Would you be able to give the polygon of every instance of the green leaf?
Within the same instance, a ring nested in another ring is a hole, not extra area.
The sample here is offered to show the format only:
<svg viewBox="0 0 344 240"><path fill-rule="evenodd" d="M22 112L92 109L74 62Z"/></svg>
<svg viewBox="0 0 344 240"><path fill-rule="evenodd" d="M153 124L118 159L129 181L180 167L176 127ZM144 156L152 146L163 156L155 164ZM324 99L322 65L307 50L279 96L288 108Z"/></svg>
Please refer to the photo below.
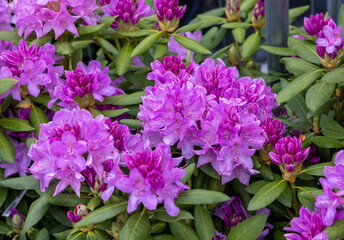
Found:
<svg viewBox="0 0 344 240"><path fill-rule="evenodd" d="M282 193L277 199L277 200L285 206L289 208L291 208L292 204L292 193L290 188L287 183L286 187Z"/></svg>
<svg viewBox="0 0 344 240"><path fill-rule="evenodd" d="M267 206L280 196L281 194L284 190L286 186L286 182L283 180L279 181L273 181L267 184L258 191L253 197L249 203L248 208L249 211L253 211L258 210Z"/></svg>
<svg viewBox="0 0 344 240"><path fill-rule="evenodd" d="M215 229L214 224L212 220L212 218L210 214L203 206L197 205L195 208L195 226L196 232L199 237L200 240L209 240L213 238L211 237L215 237Z"/></svg>
<svg viewBox="0 0 344 240"><path fill-rule="evenodd" d="M265 185L268 183L268 182L264 180L260 180L258 181L252 182L250 185L245 188L245 189L248 193L255 194Z"/></svg>
<svg viewBox="0 0 344 240"><path fill-rule="evenodd" d="M315 199L316 198L312 197L312 194L319 191L319 189L311 187L304 187L304 186L298 191L297 195L299 200L302 205L306 207L312 211L314 211L314 207ZM303 192L308 192L304 194L303 193ZM303 196L307 196L306 198ZM310 195L311 197L311 198L309 197Z"/></svg>
<svg viewBox="0 0 344 240"><path fill-rule="evenodd" d="M185 173L185 174L183 178L179 180L180 182L185 183L190 179L194 170L196 166L196 165L197 164L193 163L191 164L185 168L184 167Z"/></svg>
<svg viewBox="0 0 344 240"><path fill-rule="evenodd" d="M283 47L267 46L260 46L260 48L269 53L274 54L272 55L283 56L290 56L294 55L293 50L292 52L289 48Z"/></svg>
<svg viewBox="0 0 344 240"><path fill-rule="evenodd" d="M94 209L100 205L101 201L102 200L98 197L93 197L87 204L87 208L93 211L94 211Z"/></svg>
<svg viewBox="0 0 344 240"><path fill-rule="evenodd" d="M32 176L33 175L28 175L30 176L26 176L14 178L9 178L5 180L0 182L0 186L9 188L17 190L34 189L40 189L40 181Z"/></svg>
<svg viewBox="0 0 344 240"><path fill-rule="evenodd" d="M94 230L92 231L88 231L86 235L86 240L106 240L108 239L108 235L107 235L102 232L98 230Z"/></svg>
<svg viewBox="0 0 344 240"><path fill-rule="evenodd" d="M298 117L307 119L307 115L309 111L309 110L306 105L306 99L300 94L297 95L288 101L287 100L287 104L290 108Z"/></svg>
<svg viewBox="0 0 344 240"><path fill-rule="evenodd" d="M179 214L175 217L171 217L166 211L165 208L160 208L156 210L155 209L152 219L161 221L166 222L175 222L184 219L194 219L194 218L190 212L184 210L180 210Z"/></svg>
<svg viewBox="0 0 344 240"><path fill-rule="evenodd" d="M341 3L339 12L338 13L338 23L337 25L343 29L344 27L344 4Z"/></svg>
<svg viewBox="0 0 344 240"><path fill-rule="evenodd" d="M47 228L44 228L42 229L36 234L35 239L38 240L45 240L49 239L49 232Z"/></svg>
<svg viewBox="0 0 344 240"><path fill-rule="evenodd" d="M159 222L154 222L151 226L151 233L161 233L165 231L167 227L167 223L166 222L158 221Z"/></svg>
<svg viewBox="0 0 344 240"><path fill-rule="evenodd" d="M27 148L30 149L31 145L35 143L36 143L36 139L32 138L27 138L26 143Z"/></svg>
<svg viewBox="0 0 344 240"><path fill-rule="evenodd" d="M124 105L130 105L142 103L142 96L146 95L144 91L140 91L130 94L124 94L108 97L104 98L104 101L98 104L102 104L102 105L106 104L119 105L119 106Z"/></svg>
<svg viewBox="0 0 344 240"><path fill-rule="evenodd" d="M173 35L176 41L184 47L189 50L196 53L205 54L211 54L211 51L210 51L204 47L199 43L195 41L192 39L176 34Z"/></svg>
<svg viewBox="0 0 344 240"><path fill-rule="evenodd" d="M303 118L298 118L292 122L289 121L285 119L281 118L275 118L277 119L283 123L284 123L290 126L303 132L306 132L312 128L312 127L308 120Z"/></svg>
<svg viewBox="0 0 344 240"><path fill-rule="evenodd" d="M299 196L309 201L314 202L316 201L316 197L319 195L324 193L324 190L315 188L311 188L313 189L304 190L306 191L301 191L299 192Z"/></svg>
<svg viewBox="0 0 344 240"><path fill-rule="evenodd" d="M90 213L80 221L74 225L76 226L74 227L86 226L92 224L99 223L111 218L126 210L128 202L126 200L125 202L121 202L111 203L107 205L97 209Z"/></svg>
<svg viewBox="0 0 344 240"><path fill-rule="evenodd" d="M232 34L234 38L237 42L241 44L242 43L243 43L245 39L246 31L244 28L236 28L232 30Z"/></svg>
<svg viewBox="0 0 344 240"><path fill-rule="evenodd" d="M267 218L267 215L259 214L247 219L244 221L238 224L237 226L233 228L229 235L228 234L227 240L256 240L259 236L263 230L265 226Z"/></svg>
<svg viewBox="0 0 344 240"><path fill-rule="evenodd" d="M330 117L326 115L321 115L320 124L320 125L322 129L322 133L327 137L338 139L344 139L344 128L331 117Z"/></svg>
<svg viewBox="0 0 344 240"><path fill-rule="evenodd" d="M195 204L210 204L222 202L229 200L229 198L226 194L214 191L212 191L201 189L194 189L192 190L187 190L181 193L175 201L176 204L194 205Z"/></svg>
<svg viewBox="0 0 344 240"><path fill-rule="evenodd" d="M220 180L221 177L220 176L217 172L211 165L212 164L208 163L203 165L199 168L203 173L204 173L213 178Z"/></svg>
<svg viewBox="0 0 344 240"><path fill-rule="evenodd" d="M82 203L86 205L87 203L91 198L92 197L85 196L81 196L80 198L75 194L74 194L61 193L56 196L53 196L49 197L49 202L54 205L60 206L71 207L75 207L78 203Z"/></svg>
<svg viewBox="0 0 344 240"><path fill-rule="evenodd" d="M300 39L292 37L289 37L288 42L289 49L290 47L294 53L300 57L310 62L317 64L321 64L321 62L320 58L317 53L316 49L316 45L314 42L307 40Z"/></svg>
<svg viewBox="0 0 344 240"><path fill-rule="evenodd" d="M168 52L168 46L165 44L157 44L157 45L154 52L153 58L155 59L165 56Z"/></svg>
<svg viewBox="0 0 344 240"><path fill-rule="evenodd" d="M181 221L177 221L179 222L170 222L169 225L171 231L173 235L176 239L191 240L197 240L199 239L193 229L187 225L183 222Z"/></svg>
<svg viewBox="0 0 344 240"><path fill-rule="evenodd" d="M233 22L231 23L226 23L221 26L223 28L233 29L236 28L244 28L251 27L252 25L252 24L244 22Z"/></svg>
<svg viewBox="0 0 344 240"><path fill-rule="evenodd" d="M288 71L296 75L297 76L299 76L305 73L315 71L319 69L319 67L301 58L285 57L279 61L286 65L285 66Z"/></svg>
<svg viewBox="0 0 344 240"><path fill-rule="evenodd" d="M175 240L175 239L172 235L166 234L163 234L159 235L155 235L153 236L153 240Z"/></svg>
<svg viewBox="0 0 344 240"><path fill-rule="evenodd" d="M129 109L127 108L122 108L124 109L112 110L107 110L101 111L101 115L102 114L107 117L116 117L122 115L124 113L129 112Z"/></svg>
<svg viewBox="0 0 344 240"><path fill-rule="evenodd" d="M148 237L150 230L150 222L148 218L142 213L137 213L130 216L127 222L120 232L119 235L119 239L122 240L144 240L148 239Z"/></svg>
<svg viewBox="0 0 344 240"><path fill-rule="evenodd" d="M304 173L315 176L324 176L323 171L325 166L331 166L335 165L331 162L325 162L327 163L323 163L312 165L301 171L300 174L303 173Z"/></svg>
<svg viewBox="0 0 344 240"><path fill-rule="evenodd" d="M78 33L80 37L82 37L90 39L92 37L90 36L95 36L100 34L106 31L114 21L114 18L115 20L116 16L111 16L109 17L102 17L102 21L100 24L96 25L89 25L83 26L78 28Z"/></svg>
<svg viewBox="0 0 344 240"><path fill-rule="evenodd" d="M119 53L116 47L111 43L105 39L103 38L97 38L97 40L104 49L114 55L117 55Z"/></svg>
<svg viewBox="0 0 344 240"><path fill-rule="evenodd" d="M254 33L253 33L247 38L243 44L241 52L243 57L246 58L250 57L254 54L259 50L260 40L261 42L260 36L258 31Z"/></svg>
<svg viewBox="0 0 344 240"><path fill-rule="evenodd" d="M289 19L292 20L296 19L299 16L303 14L309 9L309 5L305 5L307 6L296 7L296 8L289 9ZM292 22L291 20L290 22Z"/></svg>
<svg viewBox="0 0 344 240"><path fill-rule="evenodd" d="M74 51L81 50L84 48L88 47L88 46L94 42L93 40L78 40L80 41L75 41L71 42L71 44L73 48Z"/></svg>
<svg viewBox="0 0 344 240"><path fill-rule="evenodd" d="M48 118L42 109L34 105L32 105L32 107L30 109L30 121L34 127L35 129L34 131L37 137L38 135L39 137L40 127L41 129L40 124L47 123L49 122Z"/></svg>
<svg viewBox="0 0 344 240"><path fill-rule="evenodd" d="M314 112L323 105L324 105L334 92L336 84L332 83L333 84L329 83L322 82L314 84L307 92L306 95L306 104L309 109L313 112Z"/></svg>
<svg viewBox="0 0 344 240"><path fill-rule="evenodd" d="M138 56L146 52L159 40L162 35L163 32L159 32L161 31L154 33L150 35L147 37L136 46L133 50L131 54L131 58L132 57Z"/></svg>
<svg viewBox="0 0 344 240"><path fill-rule="evenodd" d="M325 229L325 230L327 234L327 239L330 240L343 239L344 237L344 219L336 221L331 226Z"/></svg>
<svg viewBox="0 0 344 240"><path fill-rule="evenodd" d="M186 25L178 29L177 29L176 33L192 32L200 28L202 24L203 24L205 23L201 21L201 22L194 23Z"/></svg>
<svg viewBox="0 0 344 240"><path fill-rule="evenodd" d="M4 119L0 119L0 125L8 130L13 132L32 131L34 128L31 127L29 122L27 120L18 118L6 118Z"/></svg>
<svg viewBox="0 0 344 240"><path fill-rule="evenodd" d="M12 230L11 227L4 222L0 222L0 234L5 235L6 235Z"/></svg>
<svg viewBox="0 0 344 240"><path fill-rule="evenodd" d="M6 199L7 198L8 188L6 188L0 187L0 207L2 206ZM0 183L1 185L1 181Z"/></svg>
<svg viewBox="0 0 344 240"><path fill-rule="evenodd" d="M140 122L140 120L132 119L122 119L121 118L120 123L125 125L129 127L129 128L138 129L142 129L142 125L140 125L141 120Z"/></svg>
<svg viewBox="0 0 344 240"><path fill-rule="evenodd" d="M2 94L10 90L11 89L17 84L18 80L13 78L2 78L4 79L0 79L0 94Z"/></svg>
<svg viewBox="0 0 344 240"><path fill-rule="evenodd" d="M276 98L277 102L282 103L290 100L291 99L310 85L320 76L321 72L321 70L320 69L313 72L303 74L295 79L283 89L279 92Z"/></svg>
<svg viewBox="0 0 344 240"><path fill-rule="evenodd" d="M60 40L61 38L56 42L54 44L56 51L56 53L63 55L68 55L72 53L73 53L74 50L73 47L69 41Z"/></svg>
<svg viewBox="0 0 344 240"><path fill-rule="evenodd" d="M124 74L129 70L131 66L133 61L133 57L131 57L134 47L129 43L131 42L127 42L120 50L117 57L116 62L116 66L117 74L120 76Z"/></svg>
<svg viewBox="0 0 344 240"><path fill-rule="evenodd" d="M31 204L26 218L24 223L23 228L20 234L23 235L32 227L38 222L39 222L49 208L50 207L49 198L53 193L55 189L55 184L47 189L45 193L44 193L36 200Z"/></svg>
<svg viewBox="0 0 344 240"><path fill-rule="evenodd" d="M0 159L3 161L10 163L14 163L15 155L15 150L12 141L2 132L0 132Z"/></svg>
<svg viewBox="0 0 344 240"><path fill-rule="evenodd" d="M254 7L254 5L259 1L257 0L245 0L245 2L244 0L240 6L240 11L243 12L247 12Z"/></svg>
<svg viewBox="0 0 344 240"><path fill-rule="evenodd" d="M127 31L121 30L117 30L116 33L123 36L136 38L141 37L147 36L158 32L155 30L145 29L141 29L143 30Z"/></svg>
<svg viewBox="0 0 344 240"><path fill-rule="evenodd" d="M323 136L317 136L312 138L312 142L318 146L324 148L342 148L344 145L344 143L337 139L327 137Z"/></svg>
<svg viewBox="0 0 344 240"><path fill-rule="evenodd" d="M344 82L344 77L343 79L344 72L344 68L335 68L335 69L330 71L324 75L321 79L322 82L331 83L339 83Z"/></svg>
<svg viewBox="0 0 344 240"><path fill-rule="evenodd" d="M0 31L0 40L3 41L18 41L18 43L21 39L21 38L16 32L12 31Z"/></svg>
<svg viewBox="0 0 344 240"><path fill-rule="evenodd" d="M72 229L70 229L62 232L56 233L51 234L58 240L64 240L68 239L69 234L71 233Z"/></svg>
<svg viewBox="0 0 344 240"><path fill-rule="evenodd" d="M86 236L84 232L79 232L81 231L77 232L71 235L68 235L68 236L67 240L85 240Z"/></svg>

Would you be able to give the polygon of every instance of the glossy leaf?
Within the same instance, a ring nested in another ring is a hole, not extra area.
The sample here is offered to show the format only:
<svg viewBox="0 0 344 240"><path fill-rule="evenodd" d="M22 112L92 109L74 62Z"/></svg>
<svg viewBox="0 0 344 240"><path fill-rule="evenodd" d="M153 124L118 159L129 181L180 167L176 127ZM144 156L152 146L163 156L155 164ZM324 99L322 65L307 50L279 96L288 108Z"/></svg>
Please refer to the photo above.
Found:
<svg viewBox="0 0 344 240"><path fill-rule="evenodd" d="M157 32L156 30L145 29L141 29L143 30L127 31L121 30L117 30L116 33L123 36L136 38L138 37L142 37L150 35L154 33L158 33Z"/></svg>
<svg viewBox="0 0 344 240"><path fill-rule="evenodd" d="M231 29L238 28L243 28L252 27L252 24L244 22L233 22L229 23L226 23L221 26L223 28Z"/></svg>
<svg viewBox="0 0 344 240"><path fill-rule="evenodd" d="M248 193L255 194L265 185L269 182L264 180L260 180L258 181L252 182L250 185L245 188L245 189Z"/></svg>
<svg viewBox="0 0 344 240"><path fill-rule="evenodd" d="M0 182L0 186L9 188L17 190L33 189L40 189L40 181L31 175L27 176L13 178L9 178L5 180Z"/></svg>
<svg viewBox="0 0 344 240"><path fill-rule="evenodd" d="M321 163L313 165L310 166L301 171L300 173L305 173L309 175L318 176L324 176L323 171L325 166L331 166L335 165L331 162L327 162L325 163Z"/></svg>
<svg viewBox="0 0 344 240"><path fill-rule="evenodd" d="M202 172L213 178L220 180L221 178L220 176L216 171L211 165L212 164L209 163L205 164L198 168L202 171Z"/></svg>
<svg viewBox="0 0 344 240"><path fill-rule="evenodd" d="M111 218L126 210L128 202L124 201L125 202L118 202L109 204L97 209L90 213L80 221L74 225L77 227L84 226L91 224L99 223Z"/></svg>
<svg viewBox="0 0 344 240"><path fill-rule="evenodd" d="M44 228L42 229L36 234L35 239L38 240L45 240L49 239L49 232L47 228Z"/></svg>
<svg viewBox="0 0 344 240"><path fill-rule="evenodd" d="M236 28L232 30L232 34L235 40L239 43L243 43L245 39L246 34L246 30L243 28Z"/></svg>
<svg viewBox="0 0 344 240"><path fill-rule="evenodd" d="M127 222L120 232L119 235L119 239L122 240L144 240L148 239L148 237L150 230L150 223L149 219L143 214L141 213L137 213L130 216Z"/></svg>
<svg viewBox="0 0 344 240"><path fill-rule="evenodd" d="M129 128L138 129L142 129L142 125L140 125L140 122L142 121L135 119L122 119L121 118L120 123L125 125L129 127Z"/></svg>
<svg viewBox="0 0 344 240"><path fill-rule="evenodd" d="M175 222L184 219L194 219L194 218L190 212L184 210L180 210L179 214L175 217L170 216L166 211L165 208L160 208L156 210L155 210L152 218L155 220L157 220L165 222Z"/></svg>
<svg viewBox="0 0 344 240"><path fill-rule="evenodd" d="M329 83L321 82L315 84L307 91L306 96L306 104L309 109L314 112L323 105L324 105L331 96L333 94L336 84L332 83Z"/></svg>
<svg viewBox="0 0 344 240"><path fill-rule="evenodd" d="M19 118L17 118L11 117L13 118L8 118L0 119L0 125L8 130L13 132L32 131L34 128L31 127L29 122L27 120Z"/></svg>
<svg viewBox="0 0 344 240"><path fill-rule="evenodd" d="M157 32L152 34L147 37L136 46L133 50L131 54L131 58L132 57L138 56L146 52L159 40L162 35L163 32Z"/></svg>
<svg viewBox="0 0 344 240"><path fill-rule="evenodd" d="M2 94L10 90L17 84L18 80L13 78L2 78L4 79L0 79L0 94Z"/></svg>
<svg viewBox="0 0 344 240"><path fill-rule="evenodd" d="M253 33L247 38L243 44L241 53L244 58L246 58L250 57L254 54L259 50L259 46L261 41L260 36L258 31L254 33Z"/></svg>
<svg viewBox="0 0 344 240"><path fill-rule="evenodd" d="M320 125L322 129L322 133L327 137L338 139L344 139L344 128L331 117L330 117L326 115L321 115L320 124Z"/></svg>
<svg viewBox="0 0 344 240"><path fill-rule="evenodd" d="M210 51L204 47L199 43L189 38L176 34L173 35L176 41L184 47L189 50L196 53L205 54L211 54L211 51Z"/></svg>
<svg viewBox="0 0 344 240"><path fill-rule="evenodd" d="M196 165L197 164L193 163L191 164L185 168L184 167L185 172L185 176L181 179L180 178L180 182L185 183L189 180L192 175L193 172L196 166Z"/></svg>
<svg viewBox="0 0 344 240"><path fill-rule="evenodd" d="M179 222L170 222L169 225L171 231L175 239L192 240L199 240L198 236L196 234L192 228L187 225L183 222L181 221L177 221Z"/></svg>
<svg viewBox="0 0 344 240"><path fill-rule="evenodd" d="M162 235L157 235L153 236L153 240L176 240L172 235L166 234L160 234Z"/></svg>
<svg viewBox="0 0 344 240"><path fill-rule="evenodd" d="M290 188L287 184L284 190L281 195L277 198L277 202L278 201L284 205L285 206L289 208L291 208L292 204L292 193Z"/></svg>
<svg viewBox="0 0 344 240"><path fill-rule="evenodd" d="M317 64L321 64L320 58L317 53L316 49L316 45L314 42L306 40L296 38L292 37L289 37L288 41L288 45L290 49L291 48L295 54L304 59L310 62Z"/></svg>
<svg viewBox="0 0 344 240"><path fill-rule="evenodd" d="M49 202L54 205L60 206L71 207L71 208L76 206L78 203L82 203L86 205L87 203L91 198L92 197L86 196L81 195L80 199L76 194L74 194L61 193L56 196L53 196L49 197Z"/></svg>
<svg viewBox="0 0 344 240"><path fill-rule="evenodd" d="M124 109L112 110L107 110L101 111L101 115L102 114L107 117L116 117L122 115L124 113L129 112L129 109L127 108L122 108Z"/></svg>
<svg viewBox="0 0 344 240"><path fill-rule="evenodd" d="M267 184L260 189L253 197L249 203L248 208L249 211L253 211L258 210L267 206L280 196L284 190L286 186L286 182L283 180L279 181L273 181Z"/></svg>
<svg viewBox="0 0 344 240"><path fill-rule="evenodd" d="M229 200L229 198L226 194L214 191L212 191L201 189L195 189L191 190L187 190L181 193L175 201L176 204L183 204L187 205L200 204L210 204L222 202Z"/></svg>
<svg viewBox="0 0 344 240"><path fill-rule="evenodd" d="M335 68L324 75L321 79L322 82L331 83L339 83L344 82L344 77L343 79L344 72L344 68Z"/></svg>
<svg viewBox="0 0 344 240"><path fill-rule="evenodd" d="M168 46L165 44L157 44L157 45L154 52L153 58L155 59L165 56L168 52Z"/></svg>
<svg viewBox="0 0 344 240"><path fill-rule="evenodd" d="M176 33L179 33L192 32L200 28L204 22L201 21L201 22L194 23L186 25L178 29L177 29Z"/></svg>
<svg viewBox="0 0 344 240"><path fill-rule="evenodd" d="M38 135L39 137L40 127L41 129L40 124L47 123L49 122L48 118L42 109L34 105L32 105L32 107L30 109L30 121L34 127L35 128L34 131L37 137Z"/></svg>
<svg viewBox="0 0 344 240"><path fill-rule="evenodd" d="M103 104L122 105L130 105L142 103L142 96L146 95L144 91L139 91L131 94L125 94L117 95L109 97L104 98L104 101L98 104Z"/></svg>
<svg viewBox="0 0 344 240"><path fill-rule="evenodd" d="M195 226L196 232L199 237L200 240L209 240L213 238L211 237L215 237L215 229L214 224L212 218L210 214L203 206L197 205L195 208Z"/></svg>
<svg viewBox="0 0 344 240"><path fill-rule="evenodd" d="M110 42L103 38L99 38L101 37L97 38L97 40L104 49L114 55L120 54L119 53L116 47ZM119 57L118 55L117 58Z"/></svg>
<svg viewBox="0 0 344 240"><path fill-rule="evenodd" d="M327 137L323 136L317 136L312 138L312 142L318 146L324 148L340 148L344 147L344 143L337 139Z"/></svg>
<svg viewBox="0 0 344 240"><path fill-rule="evenodd" d="M259 236L263 230L266 223L267 217L267 215L259 214L247 219L239 224L233 228L229 235L228 234L227 240L256 240Z"/></svg>
<svg viewBox="0 0 344 240"><path fill-rule="evenodd" d="M344 237L344 219L336 221L331 226L325 229L325 230L327 234L327 239L330 240L343 239Z"/></svg>
<svg viewBox="0 0 344 240"><path fill-rule="evenodd" d="M117 74L120 76L124 74L129 70L131 66L133 61L133 57L131 57L134 47L129 43L131 42L127 42L120 50L117 57L116 62L116 66Z"/></svg>
<svg viewBox="0 0 344 240"><path fill-rule="evenodd" d="M9 163L13 163L15 159L15 150L12 142L4 133L0 131L0 158L1 160Z"/></svg>
<svg viewBox="0 0 344 240"><path fill-rule="evenodd" d="M290 56L294 55L293 50L292 52L289 48L283 47L267 46L262 45L264 46L260 46L260 48L269 53L270 53L274 55L281 56Z"/></svg>
<svg viewBox="0 0 344 240"><path fill-rule="evenodd" d="M305 73L309 72L313 72L319 69L319 67L301 58L289 57L284 57L286 58L282 58L281 61L285 66L288 71L296 75L297 76L299 76Z"/></svg>

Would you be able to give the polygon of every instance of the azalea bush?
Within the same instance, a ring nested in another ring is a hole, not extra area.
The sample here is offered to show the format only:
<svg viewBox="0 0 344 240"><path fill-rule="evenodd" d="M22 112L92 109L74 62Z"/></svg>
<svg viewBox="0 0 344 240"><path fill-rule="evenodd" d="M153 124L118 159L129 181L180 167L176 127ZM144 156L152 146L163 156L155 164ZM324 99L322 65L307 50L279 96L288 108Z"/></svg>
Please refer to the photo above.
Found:
<svg viewBox="0 0 344 240"><path fill-rule="evenodd" d="M0 0L0 210L0 239L115 239L119 240L172 239L212 240L239 239L335 240L344 238L344 177L343 80L342 76L344 48L341 25L344 28L344 7L342 7L337 25L326 13L304 18L304 26L297 28L291 25L288 47L265 46L265 2L258 0L227 0L224 8L214 9L196 16L188 25L180 26L181 19L188 10L187 6L179 6L178 0L75 0L15 0L10 3ZM281 56L286 71L262 73L254 55L260 50ZM289 10L290 23L307 10L308 6ZM222 46L225 38L234 39L228 46Z"/></svg>

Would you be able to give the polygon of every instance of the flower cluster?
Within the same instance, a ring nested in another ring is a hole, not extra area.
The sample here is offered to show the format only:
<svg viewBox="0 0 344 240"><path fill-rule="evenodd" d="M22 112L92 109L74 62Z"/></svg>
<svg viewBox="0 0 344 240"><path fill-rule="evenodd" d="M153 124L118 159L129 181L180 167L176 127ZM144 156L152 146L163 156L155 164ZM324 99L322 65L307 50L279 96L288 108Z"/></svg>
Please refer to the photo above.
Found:
<svg viewBox="0 0 344 240"><path fill-rule="evenodd" d="M328 226L332 225L333 221L341 219L344 219L344 213L343 209L344 199L343 200L344 192L344 181L343 183L344 175L344 150L342 150L337 153L335 160L335 166L331 167L327 165L324 169L324 174L325 178L321 178L319 182L323 185L324 193L317 196L316 200L315 207L318 211L326 210L326 215L322 218L325 224Z"/></svg>
<svg viewBox="0 0 344 240"><path fill-rule="evenodd" d="M223 184L237 177L243 184L248 184L250 175L258 173L254 169L251 157L257 148L261 148L265 142L261 122L267 117L272 117L272 110L276 105L275 96L265 84L264 79L252 79L248 77L239 78L239 72L235 67L227 68L220 58L217 65L213 59L207 59L200 65L193 63L185 69L185 66L178 57L171 56L165 58L163 63L156 61L152 63L153 72L147 75L148 79L155 80L156 86L146 88L146 94L143 98L143 103L140 107L138 118L143 121L143 137L149 139L155 145L162 141L166 144L172 146L178 142L177 148L181 148L183 157L190 158L195 154L199 155L198 166L211 162L210 163L222 177ZM195 150L195 146L202 149Z"/></svg>
<svg viewBox="0 0 344 240"><path fill-rule="evenodd" d="M227 0L225 6L225 11L227 18L228 21L230 22L234 22L239 20L240 18L240 1L238 0Z"/></svg>
<svg viewBox="0 0 344 240"><path fill-rule="evenodd" d="M69 108L78 106L82 108L91 107L95 105L96 101L102 102L105 96L113 96L116 92L116 88L110 85L112 81L108 75L109 67L107 66L102 69L100 62L92 60L87 67L81 62L78 63L76 69L72 71L65 71L66 80L60 79L54 87L53 85L50 91L52 100L50 101L48 106L51 107L54 102L59 99L61 101L58 105Z"/></svg>
<svg viewBox="0 0 344 240"><path fill-rule="evenodd" d="M96 0L78 0L80 1L62 0L57 1L55 0L14 0L11 7L14 14L13 21L17 28L20 37L25 31L24 38L26 38L34 31L39 39L40 38L47 34L52 30L55 32L55 39L59 38L66 30L75 35L78 36L78 32L75 23L77 20L82 19L84 24L91 25L96 25L100 18L94 11L99 8L96 3Z"/></svg>
<svg viewBox="0 0 344 240"><path fill-rule="evenodd" d="M117 180L116 187L120 190L124 192L130 193L127 211L130 213L136 210L137 206L142 202L145 207L150 210L155 210L158 203L164 202L164 205L168 214L172 216L177 216L179 212L179 208L175 205L174 200L183 190L188 188L187 186L179 181L185 174L185 170L176 167L183 158L172 158L169 146L162 144L158 144L154 150L151 150L149 146L149 142L144 142L133 152L126 152L122 153L122 159L126 164L130 171L129 175L124 176Z"/></svg>
<svg viewBox="0 0 344 240"><path fill-rule="evenodd" d="M117 16L111 27L116 30L120 29L121 30L135 30L135 26L141 18L150 16L154 14L154 10L148 5L146 5L144 0L111 0L108 5L103 7L104 16Z"/></svg>
<svg viewBox="0 0 344 240"><path fill-rule="evenodd" d="M5 51L0 54L0 64L1 68L0 75L0 79L5 78L13 78L18 80L18 83L10 90L0 95L0 99L4 98L11 94L15 100L21 101L21 94L26 95L30 94L36 98L40 92L40 86L45 86L50 83L55 82L57 78L63 74L63 66L54 66L61 58L55 56L55 47L48 43L38 48L36 44L34 44L28 47L25 41L21 40L18 47L13 45L12 51Z"/></svg>
<svg viewBox="0 0 344 240"><path fill-rule="evenodd" d="M62 191L69 185L71 186L78 196L80 196L80 185L85 179L81 173L85 170L87 166L93 169L101 179L103 172L103 163L109 160L113 159L114 144L107 125L105 116L100 115L93 119L93 117L88 111L75 109L71 110L62 109L55 114L52 121L47 124L42 124L39 136L38 143L30 145L29 156L34 162L30 169L34 177L41 180L41 191L45 192L45 188L49 186L49 183L54 177L61 180L56 187L54 195L56 195Z"/></svg>
<svg viewBox="0 0 344 240"><path fill-rule="evenodd" d="M0 0L0 31L5 31L3 30L11 31L12 29L11 24L10 26L11 20L11 13L9 5L7 0Z"/></svg>
<svg viewBox="0 0 344 240"><path fill-rule="evenodd" d="M171 32L175 31L179 24L179 21L183 16L185 12L187 6L183 6L180 10L179 7L179 1L177 0L154 0L155 6L157 10L156 14L159 20L159 26L162 31Z"/></svg>
<svg viewBox="0 0 344 240"><path fill-rule="evenodd" d="M304 20L304 27L307 34L313 36L318 36L318 33L322 30L325 25L329 25L328 24L331 19L329 16L325 21L325 19L323 13L319 13L321 14L311 15L310 18L305 17Z"/></svg>
<svg viewBox="0 0 344 240"><path fill-rule="evenodd" d="M307 149L302 150L302 143L301 139L294 137L287 136L277 141L274 148L276 152L270 152L270 157L272 162L280 166L280 168L283 173L283 178L288 181L295 182L295 178L299 173L302 167L302 163L308 158L310 151L310 147L305 148Z"/></svg>
<svg viewBox="0 0 344 240"><path fill-rule="evenodd" d="M239 196L230 196L230 200L223 203L218 204L214 211L214 215L218 217L223 220L225 225L226 229L223 234L221 233L217 233L217 237L212 240L226 239L226 235L228 235L235 226L252 216L247 212L242 203ZM261 240L265 238L269 234L269 230L273 228L272 224L267 223L264 231L260 235L257 239ZM264 214L268 216L270 215L270 210L266 208L257 211L256 214Z"/></svg>
<svg viewBox="0 0 344 240"><path fill-rule="evenodd" d="M192 52L181 46L175 39L173 35L170 39L170 40L168 43L168 47L169 51L170 51L177 54L177 56L180 56L183 60L187 60L188 56L188 52L190 55L190 61L193 61L194 52ZM186 36L186 37L196 41L196 42L200 42L202 38L202 32L200 31L199 31L192 32L180 33L178 34L182 36Z"/></svg>

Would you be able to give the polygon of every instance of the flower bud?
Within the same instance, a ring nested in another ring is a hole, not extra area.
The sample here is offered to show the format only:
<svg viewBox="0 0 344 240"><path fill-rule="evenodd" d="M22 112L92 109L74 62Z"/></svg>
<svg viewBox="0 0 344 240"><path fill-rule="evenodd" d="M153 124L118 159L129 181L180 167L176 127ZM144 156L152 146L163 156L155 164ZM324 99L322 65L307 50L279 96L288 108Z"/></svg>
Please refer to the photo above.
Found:
<svg viewBox="0 0 344 240"><path fill-rule="evenodd" d="M157 16L159 20L159 26L162 31L167 32L174 32L176 28L177 28L179 24L179 20L181 19L185 12L187 6L183 6L179 11L179 1L177 0L154 0L155 6L157 10Z"/></svg>
<svg viewBox="0 0 344 240"><path fill-rule="evenodd" d="M84 217L92 211L87 208L87 206L81 203L80 203L75 207L74 211L68 211L67 214L68 219L73 223L78 222Z"/></svg>
<svg viewBox="0 0 344 240"><path fill-rule="evenodd" d="M22 229L24 224L25 218L22 213L19 213L17 209L13 208L11 210L11 214L10 218L12 223L12 230L16 233L20 233L20 232Z"/></svg>
<svg viewBox="0 0 344 240"><path fill-rule="evenodd" d="M225 11L227 18L228 21L230 22L234 22L239 20L240 18L240 1L238 0L227 0L225 7Z"/></svg>
<svg viewBox="0 0 344 240"><path fill-rule="evenodd" d="M252 11L253 15L252 16L252 24L254 28L258 30L265 26L265 11L264 2L260 0L259 0L254 7Z"/></svg>

